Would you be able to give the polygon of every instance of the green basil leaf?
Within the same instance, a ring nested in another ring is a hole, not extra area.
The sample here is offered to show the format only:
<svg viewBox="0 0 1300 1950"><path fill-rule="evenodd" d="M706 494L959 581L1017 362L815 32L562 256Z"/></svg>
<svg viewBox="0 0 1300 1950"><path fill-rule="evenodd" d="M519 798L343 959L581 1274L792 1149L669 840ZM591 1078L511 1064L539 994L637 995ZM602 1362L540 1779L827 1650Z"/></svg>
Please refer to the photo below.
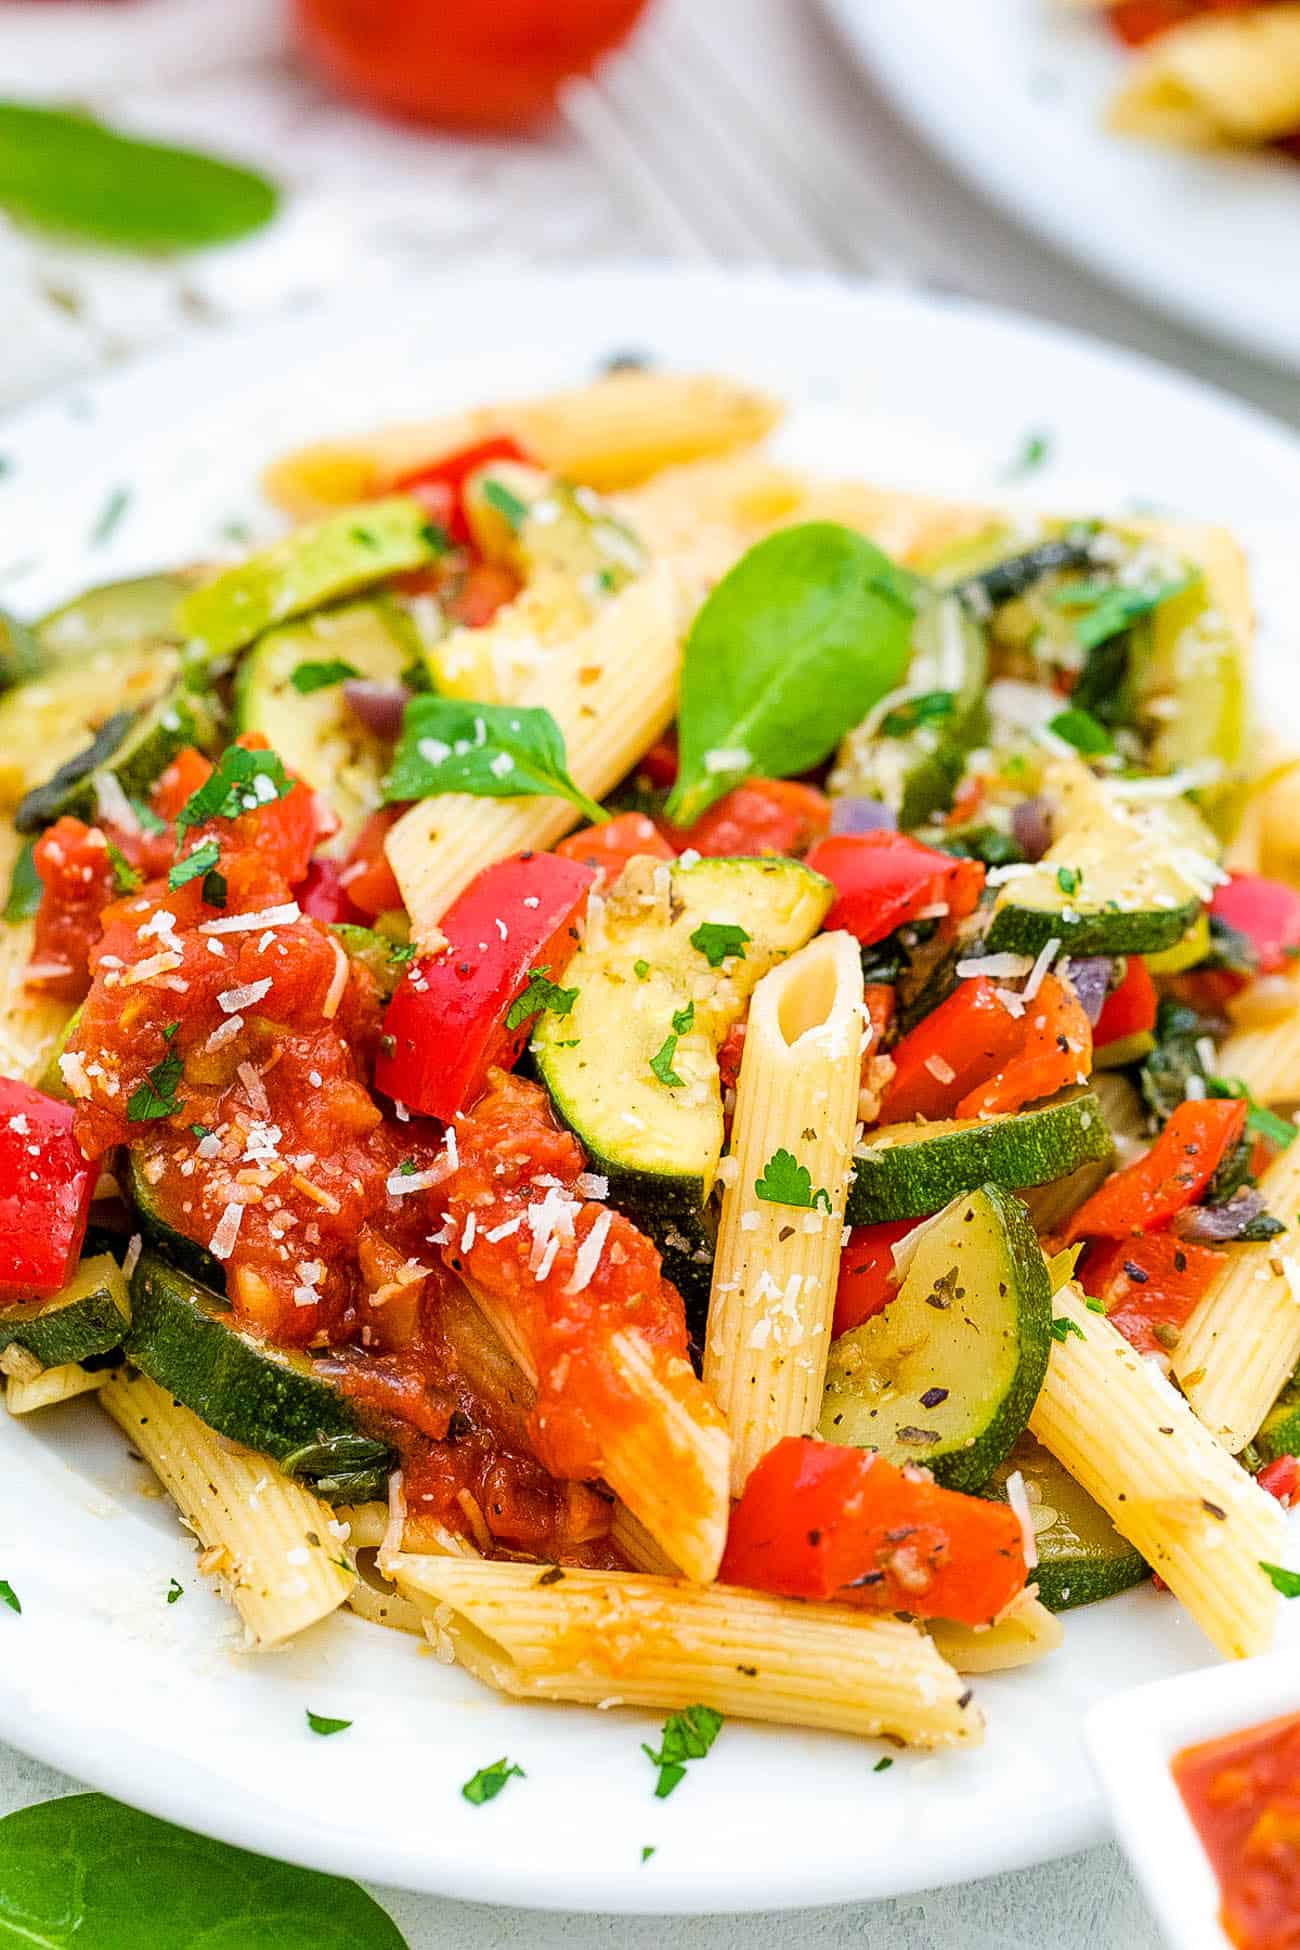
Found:
<svg viewBox="0 0 1300 1950"><path fill-rule="evenodd" d="M51 1801L10 1814L0 1822L0 1942L37 1950L122 1950L147 1943L175 1950L234 1950L406 1950L405 1939L379 1905L356 1884L273 1861L188 1832L88 1792Z"/></svg>
<svg viewBox="0 0 1300 1950"><path fill-rule="evenodd" d="M28 838L15 859L3 915L5 922L17 923L33 918L39 908L43 893L43 884L36 870L33 854L34 841Z"/></svg>
<svg viewBox="0 0 1300 1950"><path fill-rule="evenodd" d="M881 697L898 685L909 663L914 610L910 579L868 540L839 524L819 521L784 529L753 546L714 588L697 615L687 641L681 681L679 725L680 771L665 810L674 823L688 824L739 781L748 775L791 776L820 763Z"/></svg>
<svg viewBox="0 0 1300 1950"><path fill-rule="evenodd" d="M383 792L386 802L414 800L445 793L462 793L487 797L559 796L572 802L593 822L604 822L610 815L584 794L568 774L564 735L547 709L483 704L426 694L411 699L406 708L401 736Z"/></svg>
<svg viewBox="0 0 1300 1950"><path fill-rule="evenodd" d="M9 101L0 103L0 207L20 223L116 249L150 252L196 249L231 241L262 227L276 211L279 193L261 174L196 152L128 137L79 114Z"/></svg>

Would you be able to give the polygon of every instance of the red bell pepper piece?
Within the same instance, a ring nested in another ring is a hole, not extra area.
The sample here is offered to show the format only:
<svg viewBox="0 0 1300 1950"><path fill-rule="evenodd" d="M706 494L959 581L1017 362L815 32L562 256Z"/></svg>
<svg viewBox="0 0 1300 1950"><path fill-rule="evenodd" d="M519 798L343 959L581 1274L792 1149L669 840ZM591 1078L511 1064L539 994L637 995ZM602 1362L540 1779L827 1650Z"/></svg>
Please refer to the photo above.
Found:
<svg viewBox="0 0 1300 1950"><path fill-rule="evenodd" d="M385 852L386 837L402 811L399 807L373 813L363 825L351 849L341 875L341 882L349 900L362 916L372 919L380 914L403 906L401 892Z"/></svg>
<svg viewBox="0 0 1300 1950"><path fill-rule="evenodd" d="M996 996L993 983L983 975L961 982L949 997L912 1029L891 1051L896 1070L883 1098L882 1122L910 1121L918 1116L933 1119L952 1116L958 1098L1011 1060L1022 1044L1020 1023Z"/></svg>
<svg viewBox="0 0 1300 1950"><path fill-rule="evenodd" d="M794 1597L837 1600L879 1611L904 1611L919 1617L942 1617L974 1625L989 1624L1024 1587L1026 1572L1022 1532L1015 1514L1004 1504L942 1489L923 1472L901 1471L877 1453L790 1436L779 1442L756 1466L734 1511L719 1576L722 1581Z"/></svg>
<svg viewBox="0 0 1300 1950"><path fill-rule="evenodd" d="M676 731L671 729L663 738L656 742L642 758L637 768L638 773L652 786L665 791L675 783L679 769L679 756Z"/></svg>
<svg viewBox="0 0 1300 1950"><path fill-rule="evenodd" d="M1154 982L1142 956L1129 956L1123 981L1107 996L1092 1036L1094 1048L1101 1049L1104 1045L1155 1029L1158 999Z"/></svg>
<svg viewBox="0 0 1300 1950"><path fill-rule="evenodd" d="M845 929L866 945L878 942L931 907L945 906L947 919L957 920L975 910L984 884L985 868L980 862L953 857L922 845L907 835L893 832L876 832L858 835L836 835L820 840L807 855L807 865L832 880L838 892L824 924L827 929Z"/></svg>
<svg viewBox="0 0 1300 1950"><path fill-rule="evenodd" d="M1300 1487L1300 1460L1291 1455L1283 1455L1276 1458L1259 1471L1256 1480L1261 1488L1274 1497L1286 1508L1291 1508Z"/></svg>
<svg viewBox="0 0 1300 1950"><path fill-rule="evenodd" d="M1180 1331L1224 1262L1225 1254L1178 1238L1168 1231L1120 1240L1096 1240L1087 1247L1079 1275L1086 1294L1102 1301L1111 1324L1143 1355L1170 1351Z"/></svg>
<svg viewBox="0 0 1300 1950"><path fill-rule="evenodd" d="M537 1011L511 1026L506 1019L536 970L558 983L578 943L577 923L595 878L592 868L546 853L534 853L499 862L483 870L455 900L440 922L449 946L413 965L389 1003L375 1074L376 1088L410 1108L449 1121L481 1093L491 1068L512 1069L532 1029Z"/></svg>
<svg viewBox="0 0 1300 1950"><path fill-rule="evenodd" d="M1091 1025L1074 991L1053 976L1047 975L1017 1021L1022 1037L1014 1059L957 1102L956 1116L966 1118L1008 1113L1087 1080L1092 1060Z"/></svg>
<svg viewBox="0 0 1300 1950"><path fill-rule="evenodd" d="M639 812L627 812L616 816L602 824L583 828L559 842L554 851L560 856L590 866L597 874L596 891L615 882L631 858L647 855L666 860L676 858L674 849L648 816Z"/></svg>
<svg viewBox="0 0 1300 1950"><path fill-rule="evenodd" d="M366 918L355 907L342 880L344 868L335 859L312 859L296 894L299 905L304 914L328 924L364 922Z"/></svg>
<svg viewBox="0 0 1300 1950"><path fill-rule="evenodd" d="M1159 1138L1144 1157L1107 1179L1073 1216L1065 1239L1068 1244L1082 1237L1127 1238L1165 1228L1175 1215L1198 1200L1225 1155L1242 1139L1249 1107L1243 1099L1187 1100L1174 1110Z"/></svg>
<svg viewBox="0 0 1300 1950"><path fill-rule="evenodd" d="M919 1221L913 1217L853 1229L840 1257L832 1334L838 1336L881 1313L898 1292L893 1246L915 1228Z"/></svg>
<svg viewBox="0 0 1300 1950"><path fill-rule="evenodd" d="M829 830L830 801L817 789L793 780L754 778L728 792L686 829L664 825L665 835L678 851L690 849L710 857L802 856Z"/></svg>
<svg viewBox="0 0 1300 1950"><path fill-rule="evenodd" d="M13 1302L55 1294L69 1279L79 1257L99 1167L87 1161L73 1134L74 1109L17 1080L0 1079L0 1301Z"/></svg>
<svg viewBox="0 0 1300 1950"><path fill-rule="evenodd" d="M463 488L470 475L495 461L528 462L530 458L516 440L506 435L492 437L465 447L410 472L385 488L386 492L405 492L427 509L431 520L445 529L452 541L463 544L471 539L463 503Z"/></svg>
<svg viewBox="0 0 1300 1950"><path fill-rule="evenodd" d="M1217 887L1210 905L1210 915L1248 939L1259 973L1272 973L1290 965L1300 947L1300 892L1285 884L1259 875L1233 874L1226 883Z"/></svg>

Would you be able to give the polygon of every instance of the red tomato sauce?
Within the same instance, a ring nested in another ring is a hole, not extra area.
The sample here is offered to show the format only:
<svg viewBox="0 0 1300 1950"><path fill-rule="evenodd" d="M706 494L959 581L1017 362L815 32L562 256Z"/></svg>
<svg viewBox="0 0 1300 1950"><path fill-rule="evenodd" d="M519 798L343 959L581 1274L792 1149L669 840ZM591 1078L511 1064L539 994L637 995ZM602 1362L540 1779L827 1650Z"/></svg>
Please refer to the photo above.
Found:
<svg viewBox="0 0 1300 1950"><path fill-rule="evenodd" d="M1300 1714L1276 1720L1181 1751L1171 1764L1175 1782L1217 1875L1222 1895L1220 1917L1224 1930L1238 1950L1295 1950L1300 1944Z"/></svg>

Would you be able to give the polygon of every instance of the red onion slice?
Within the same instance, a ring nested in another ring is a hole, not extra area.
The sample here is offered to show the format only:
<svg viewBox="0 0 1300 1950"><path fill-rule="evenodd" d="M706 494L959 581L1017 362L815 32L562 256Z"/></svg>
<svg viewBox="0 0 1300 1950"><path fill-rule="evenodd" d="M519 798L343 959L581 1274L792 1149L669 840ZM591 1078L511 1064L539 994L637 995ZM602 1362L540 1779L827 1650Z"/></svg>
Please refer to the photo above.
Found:
<svg viewBox="0 0 1300 1950"><path fill-rule="evenodd" d="M831 800L830 831L832 835L858 835L877 831L896 830L897 821L894 811L881 800L868 797L846 796Z"/></svg>
<svg viewBox="0 0 1300 1950"><path fill-rule="evenodd" d="M1242 1187L1222 1205L1203 1205L1190 1208L1176 1217L1173 1228L1179 1236L1192 1242L1212 1244L1236 1240L1250 1223L1266 1211L1264 1195L1256 1188Z"/></svg>
<svg viewBox="0 0 1300 1950"><path fill-rule="evenodd" d="M404 686L365 679L349 679L343 685L344 695L349 708L359 721L378 736L395 739L400 735L405 707L412 694Z"/></svg>
<svg viewBox="0 0 1300 1950"><path fill-rule="evenodd" d="M1050 811L1046 800L1041 797L1034 797L1015 804L1011 816L1012 833L1029 863L1038 861L1050 846L1052 837Z"/></svg>
<svg viewBox="0 0 1300 1950"><path fill-rule="evenodd" d="M1101 1015L1113 975L1114 963L1110 957L1069 958L1068 978L1091 1025L1095 1027Z"/></svg>

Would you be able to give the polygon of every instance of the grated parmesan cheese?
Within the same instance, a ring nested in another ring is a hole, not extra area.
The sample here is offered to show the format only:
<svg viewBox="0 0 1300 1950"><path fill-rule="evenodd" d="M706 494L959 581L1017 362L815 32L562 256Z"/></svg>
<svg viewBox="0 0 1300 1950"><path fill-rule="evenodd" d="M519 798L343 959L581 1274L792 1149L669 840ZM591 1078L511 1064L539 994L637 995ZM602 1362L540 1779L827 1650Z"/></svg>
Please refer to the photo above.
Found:
<svg viewBox="0 0 1300 1950"><path fill-rule="evenodd" d="M563 1290L567 1294L576 1294L586 1289L595 1273L614 1217L612 1210L605 1209L598 1216L578 1248L571 1277Z"/></svg>
<svg viewBox="0 0 1300 1950"><path fill-rule="evenodd" d="M255 931L293 923L301 917L301 910L296 900L254 913L223 916L200 924L199 932L208 935Z"/></svg>
<svg viewBox="0 0 1300 1950"><path fill-rule="evenodd" d="M268 994L272 986L272 977L260 980L218 993L217 1000L219 1007L228 1015L233 1014L257 1003Z"/></svg>
<svg viewBox="0 0 1300 1950"><path fill-rule="evenodd" d="M1030 1572L1036 1567L1038 1560L1035 1531L1027 1492L1022 1473L1018 1469L1009 1475L1006 1482L1007 1501L1020 1526L1026 1567Z"/></svg>

